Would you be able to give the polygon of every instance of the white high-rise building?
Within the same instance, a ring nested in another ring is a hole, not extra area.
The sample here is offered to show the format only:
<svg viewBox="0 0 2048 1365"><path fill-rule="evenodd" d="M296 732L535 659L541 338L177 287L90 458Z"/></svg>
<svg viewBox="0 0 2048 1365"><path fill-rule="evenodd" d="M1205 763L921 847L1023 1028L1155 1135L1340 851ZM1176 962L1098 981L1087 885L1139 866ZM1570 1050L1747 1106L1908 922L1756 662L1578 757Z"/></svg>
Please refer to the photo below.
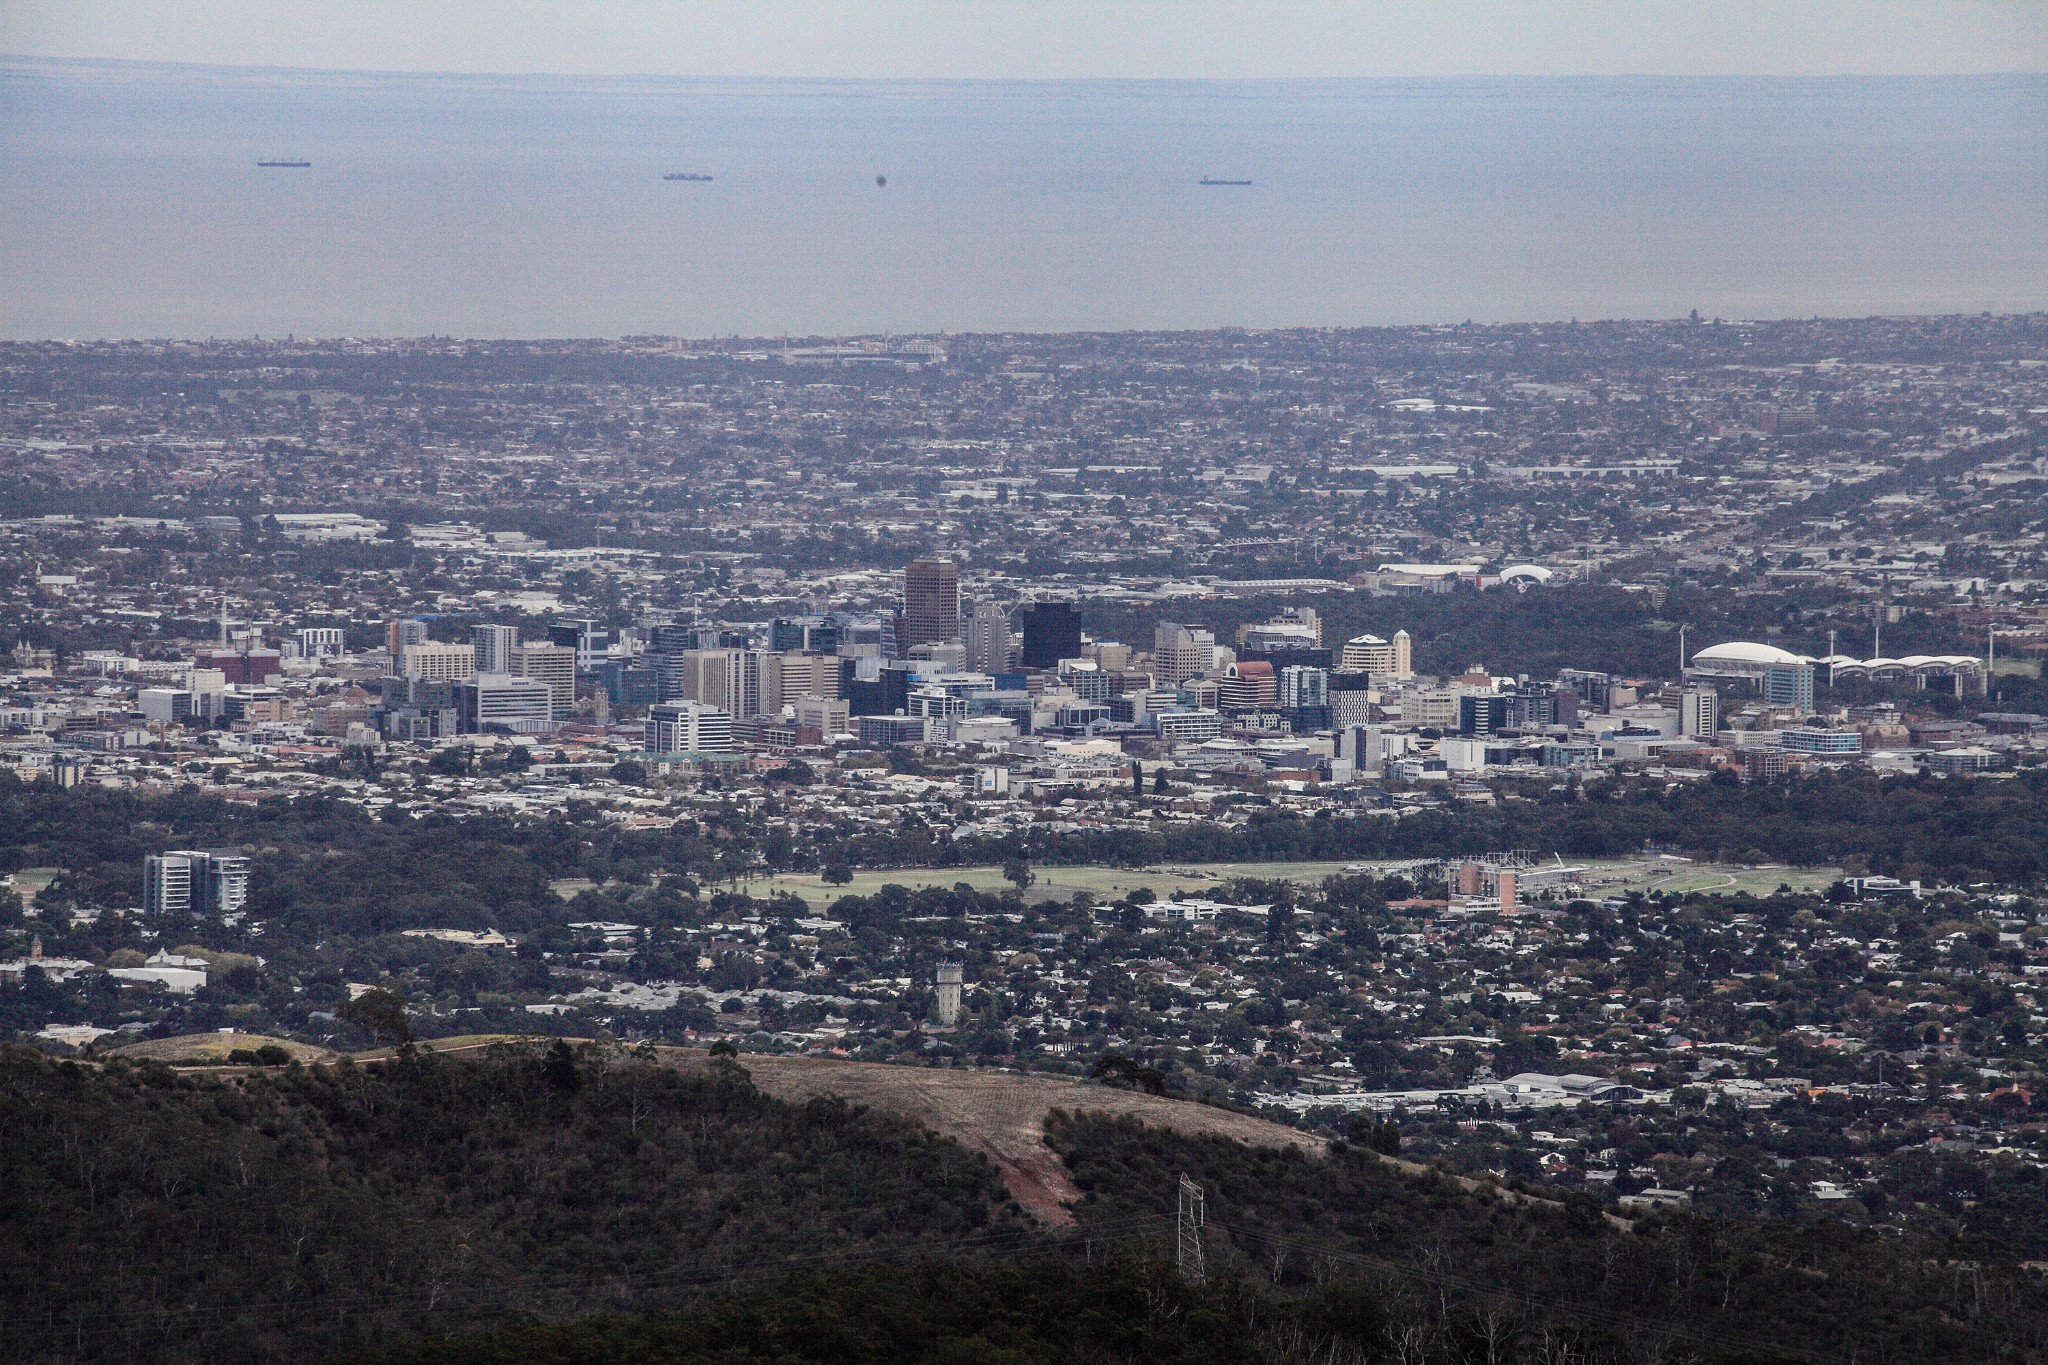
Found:
<svg viewBox="0 0 2048 1365"><path fill-rule="evenodd" d="M732 717L727 711L691 702L650 706L643 745L649 753L664 755L721 754L732 752L733 746Z"/></svg>
<svg viewBox="0 0 2048 1365"><path fill-rule="evenodd" d="M662 657L662 701L667 702L692 702L723 709L726 703L727 652L720 650L690 650Z"/></svg>
<svg viewBox="0 0 2048 1365"><path fill-rule="evenodd" d="M1695 739L1711 744L1715 741L1719 728L1719 703L1718 692L1711 688L1688 688L1681 695L1680 718L1680 733L1683 737Z"/></svg>
<svg viewBox="0 0 2048 1365"><path fill-rule="evenodd" d="M403 676L431 681L453 681L469 677L478 672L475 645L430 642L403 645L400 662L400 672Z"/></svg>
<svg viewBox="0 0 2048 1365"><path fill-rule="evenodd" d="M345 629L338 627L311 627L295 630L293 638L301 658L340 657L345 651Z"/></svg>
<svg viewBox="0 0 2048 1365"><path fill-rule="evenodd" d="M1369 634L1353 638L1344 645L1339 658L1339 668L1342 672L1389 674L1401 678L1412 677L1412 641L1407 631L1399 630L1391 641Z"/></svg>
<svg viewBox="0 0 2048 1365"><path fill-rule="evenodd" d="M554 718L553 690L541 680L506 674L477 674L458 681L455 689L459 726L464 733L481 733L486 726L501 725L516 733L529 732L542 728Z"/></svg>
<svg viewBox="0 0 2048 1365"><path fill-rule="evenodd" d="M985 602L977 604L966 626L966 666L971 670L993 673L1007 670L1011 653L1011 636L1008 611L1000 603Z"/></svg>
<svg viewBox="0 0 2048 1365"><path fill-rule="evenodd" d="M775 707L763 709L778 710L801 697L832 698L839 696L840 660L836 655L808 652L784 652L778 656L779 698Z"/></svg>
<svg viewBox="0 0 2048 1365"><path fill-rule="evenodd" d="M231 914L242 910L247 903L249 860L237 847L208 850L172 850L145 858L145 911L150 914L180 913Z"/></svg>
<svg viewBox="0 0 2048 1365"><path fill-rule="evenodd" d="M1172 686L1209 671L1216 665L1216 648L1214 634L1206 629L1162 621L1155 630L1152 671L1155 682L1162 686Z"/></svg>
<svg viewBox="0 0 2048 1365"><path fill-rule="evenodd" d="M729 715L744 718L765 714L779 714L782 705L779 654L764 650L725 650L725 676L724 705Z"/></svg>
<svg viewBox="0 0 2048 1365"><path fill-rule="evenodd" d="M549 686L552 695L554 715L561 716L569 714L574 708L577 664L577 650L572 647L553 644L527 644L514 647L510 657L513 666L505 670L515 675L543 682ZM478 673L487 671L479 664Z"/></svg>
<svg viewBox="0 0 2048 1365"><path fill-rule="evenodd" d="M514 652L519 648L519 630L515 626L483 625L472 628L472 637L476 671L482 673L513 673L518 671L513 665Z"/></svg>

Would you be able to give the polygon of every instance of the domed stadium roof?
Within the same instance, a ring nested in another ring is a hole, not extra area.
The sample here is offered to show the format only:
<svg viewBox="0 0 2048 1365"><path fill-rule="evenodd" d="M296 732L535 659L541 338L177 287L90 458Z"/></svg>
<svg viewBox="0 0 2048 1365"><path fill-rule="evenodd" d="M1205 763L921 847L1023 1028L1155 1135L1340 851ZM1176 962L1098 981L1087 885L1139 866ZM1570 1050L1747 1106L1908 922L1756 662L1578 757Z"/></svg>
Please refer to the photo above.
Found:
<svg viewBox="0 0 2048 1365"><path fill-rule="evenodd" d="M1709 667L1717 665L1759 667L1795 665L1805 662L1802 657L1780 648L1766 644L1751 642L1729 642L1697 651L1691 661L1694 667Z"/></svg>
<svg viewBox="0 0 2048 1365"><path fill-rule="evenodd" d="M1538 582L1546 582L1553 576L1554 570L1532 564L1521 564L1504 569L1500 576L1503 581L1518 579L1529 579Z"/></svg>

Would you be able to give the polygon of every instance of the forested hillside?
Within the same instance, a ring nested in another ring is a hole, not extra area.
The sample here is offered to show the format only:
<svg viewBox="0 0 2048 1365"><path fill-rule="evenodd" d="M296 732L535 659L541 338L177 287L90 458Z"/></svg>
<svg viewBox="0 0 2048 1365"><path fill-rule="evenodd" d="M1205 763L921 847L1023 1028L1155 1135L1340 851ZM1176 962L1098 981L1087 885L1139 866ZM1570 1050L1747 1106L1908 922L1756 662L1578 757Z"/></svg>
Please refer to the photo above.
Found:
<svg viewBox="0 0 2048 1365"><path fill-rule="evenodd" d="M508 1047L484 1061L446 1061L424 1054L373 1066L294 1067L226 1079L182 1076L159 1064L80 1066L9 1046L0 1060L0 1301L7 1303L0 1353L19 1361L300 1361L357 1346L463 1327L508 1310L553 1316L689 1303L738 1279L847 1256L1007 1248L1024 1229L987 1162L900 1119L823 1099L797 1108L760 1096L736 1064L688 1075L614 1048Z"/></svg>
<svg viewBox="0 0 2048 1365"><path fill-rule="evenodd" d="M762 1096L735 1060L684 1073L617 1046L529 1043L468 1061L405 1053L392 1062L185 1076L158 1064L56 1062L19 1048L0 1053L0 1279L8 1360L290 1362L398 1349L402 1361L765 1360L1732 1360L1762 1350L1796 1359L2033 1362L2048 1345L2048 1290L2001 1245L1983 1237L1884 1239L1842 1226L1660 1216L1625 1229L1581 1197L1491 1197L1434 1172L1408 1173L1342 1145L1320 1160L1098 1118L1052 1117L1048 1137L1082 1192L1080 1234L1039 1232L1016 1214L989 1164L897 1118L824 1097L796 1107ZM1171 1250L1174 1189L1185 1172L1207 1192L1209 1290L1195 1294L1142 1260ZM584 1321L596 1314L693 1311L732 1291L765 1291L699 1316ZM1052 1264L982 1275L1022 1253L1115 1267L1082 1272ZM507 1316L548 1326L470 1339ZM885 1273L866 1262L945 1264Z"/></svg>
<svg viewBox="0 0 2048 1365"><path fill-rule="evenodd" d="M1256 1151L1095 1115L1056 1120L1048 1134L1082 1193L1081 1220L1115 1222L1142 1213L1171 1214L1174 1183L1184 1171L1204 1185L1212 1217L1210 1261L1277 1287L1303 1291L1341 1277L1372 1280L1391 1294L1421 1294L1475 1315L1511 1302L1528 1318L1600 1323L1625 1336L1706 1351L1779 1351L1826 1360L2030 1361L2048 1349L2048 1285L2019 1265L2015 1250L1982 1236L1937 1244L1921 1238L1891 1239L1831 1220L1800 1227L1781 1222L1660 1215L1620 1233L1589 1197L1548 1191L1524 1201L1474 1199L1448 1179L1392 1180L1378 1156L1355 1147L1315 1162L1294 1151Z"/></svg>

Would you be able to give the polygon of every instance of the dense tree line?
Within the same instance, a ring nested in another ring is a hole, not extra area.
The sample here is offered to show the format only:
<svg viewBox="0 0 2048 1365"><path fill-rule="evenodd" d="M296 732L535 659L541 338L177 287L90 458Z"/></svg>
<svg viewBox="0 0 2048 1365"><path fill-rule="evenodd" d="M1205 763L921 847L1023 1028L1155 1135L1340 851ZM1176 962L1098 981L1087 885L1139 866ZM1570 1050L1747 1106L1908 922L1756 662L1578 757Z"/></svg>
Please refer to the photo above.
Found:
<svg viewBox="0 0 2048 1365"><path fill-rule="evenodd" d="M472 1339L419 1345L362 1360L361 1365L604 1365L627 1360L658 1365L1060 1365L1078 1361L1159 1365L1260 1362L1264 1365L1346 1365L1374 1361L1512 1364L1569 1361L1576 1365L1617 1365L1642 1359L1618 1333L1581 1325L1530 1325L1503 1311L1449 1312L1422 1302L1398 1302L1355 1283L1330 1284L1298 1298L1279 1298L1236 1276L1193 1287L1158 1258L1121 1257L1085 1268L1048 1259L1002 1268L970 1269L942 1264L870 1268L838 1275L802 1277L690 1315L599 1318L571 1324L513 1328ZM1680 1354L1671 1360L1769 1365L1765 1357Z"/></svg>
<svg viewBox="0 0 2048 1365"><path fill-rule="evenodd" d="M740 876L762 859L772 868L949 866L1014 862L1144 865L1165 861L1274 861L1441 857L1519 846L1576 857L1616 856L1658 846L1734 861L1844 865L1913 879L2028 883L2048 873L2048 774L2030 769L2009 782L1831 772L1780 783L1709 782L1670 788L1647 782L1599 782L1487 807L1460 804L1396 818L1324 811L1309 819L1246 796L1242 823L1173 823L1151 830L1031 831L997 839L940 837L913 815L886 831L759 829L741 814L711 812L665 831L625 831L566 821L487 817L378 820L348 806L317 799L230 803L193 788L156 797L89 787L60 791L0 777L0 871L54 865L67 870L40 899L48 905L124 906L140 902L142 857L165 848L240 845L253 855L251 917L317 935L387 933L424 924L530 933L560 925L565 908L549 884L568 877L645 886L654 873L687 874L664 883L654 917L680 923L702 914L701 885Z"/></svg>
<svg viewBox="0 0 2048 1365"><path fill-rule="evenodd" d="M1972 881L2034 882L2048 871L2048 773L2029 772L2010 782L1826 773L1785 783L1709 782L1666 790L1654 784L1598 783L1534 800L1421 812L1401 819L1305 817L1255 805L1241 825L1183 824L1156 832L1037 832L1000 841L958 841L961 862L992 862L1025 854L1037 862L1147 864L1159 861L1260 861L1438 857L1520 846L1577 857L1617 856L1657 846L1727 859L1802 865L1852 863L1887 874Z"/></svg>

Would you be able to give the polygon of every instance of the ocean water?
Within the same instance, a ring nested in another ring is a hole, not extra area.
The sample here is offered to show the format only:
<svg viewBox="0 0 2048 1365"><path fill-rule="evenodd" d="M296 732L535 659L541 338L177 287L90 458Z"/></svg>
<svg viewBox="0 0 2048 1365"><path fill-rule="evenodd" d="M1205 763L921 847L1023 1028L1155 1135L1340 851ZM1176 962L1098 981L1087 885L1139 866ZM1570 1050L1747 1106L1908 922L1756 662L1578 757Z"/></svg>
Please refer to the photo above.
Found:
<svg viewBox="0 0 2048 1365"><path fill-rule="evenodd" d="M0 60L0 335L15 337L322 335L606 336L1197 328L1708 315L1758 317L2048 308L2048 77L1799 80L1659 79L1242 82L862 82L430 77ZM311 159L311 170L257 169L270 156ZM708 185L662 181L670 170L715 175ZM1203 175L1253 180L1251 187L1201 187Z"/></svg>

